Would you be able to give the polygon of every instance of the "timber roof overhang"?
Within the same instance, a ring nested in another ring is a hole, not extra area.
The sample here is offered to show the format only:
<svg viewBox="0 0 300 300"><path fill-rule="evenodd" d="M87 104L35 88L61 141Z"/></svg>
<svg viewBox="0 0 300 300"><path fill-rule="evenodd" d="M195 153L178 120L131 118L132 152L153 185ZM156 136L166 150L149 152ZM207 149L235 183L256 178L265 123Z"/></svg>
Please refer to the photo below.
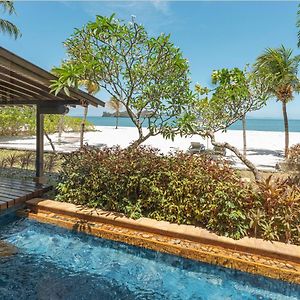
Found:
<svg viewBox="0 0 300 300"><path fill-rule="evenodd" d="M56 95L50 92L50 88L51 80L57 79L57 77L45 70L18 56L2 47L0 47L0 105L38 105L43 104L51 106L51 104L74 105L82 105L105 106L104 102L79 89L73 88L69 88L70 95L66 95L62 90Z"/></svg>

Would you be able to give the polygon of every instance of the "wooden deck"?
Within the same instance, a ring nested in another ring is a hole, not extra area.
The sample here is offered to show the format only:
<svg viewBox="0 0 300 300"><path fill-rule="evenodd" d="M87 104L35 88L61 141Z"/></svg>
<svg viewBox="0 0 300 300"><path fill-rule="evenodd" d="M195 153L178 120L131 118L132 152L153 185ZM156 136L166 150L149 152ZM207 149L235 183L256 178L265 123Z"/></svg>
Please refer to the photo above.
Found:
<svg viewBox="0 0 300 300"><path fill-rule="evenodd" d="M35 183L31 181L14 179L0 177L0 213L9 208L20 205L24 202L33 198L37 197L41 197L43 194L51 189L51 185L42 185Z"/></svg>

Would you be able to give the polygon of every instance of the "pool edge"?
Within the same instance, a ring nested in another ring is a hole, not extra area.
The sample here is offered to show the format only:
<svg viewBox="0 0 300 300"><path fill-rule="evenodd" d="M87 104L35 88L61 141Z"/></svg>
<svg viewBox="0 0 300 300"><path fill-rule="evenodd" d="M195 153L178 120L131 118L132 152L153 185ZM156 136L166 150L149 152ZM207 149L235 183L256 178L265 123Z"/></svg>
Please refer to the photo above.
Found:
<svg viewBox="0 0 300 300"><path fill-rule="evenodd" d="M300 247L296 246L290 248L299 250L290 261L284 252L284 259L270 256L265 256L256 249L252 253L238 248L233 249L231 244L229 248L224 245L224 240L222 245L207 241L203 242L189 239L187 234L173 234L169 231L167 235L162 234L163 230L159 230L154 226L151 231L150 222L148 227L143 226L142 221L129 219L117 214L113 214L101 211L101 214L91 214L92 210L87 210L71 204L42 199L34 199L27 202L29 210L21 212L28 217L43 222L48 223L111 240L122 242L136 246L176 255L204 262L263 276L295 283L300 284L300 261L294 262L300 252ZM166 225L163 222L152 220L157 225Z"/></svg>

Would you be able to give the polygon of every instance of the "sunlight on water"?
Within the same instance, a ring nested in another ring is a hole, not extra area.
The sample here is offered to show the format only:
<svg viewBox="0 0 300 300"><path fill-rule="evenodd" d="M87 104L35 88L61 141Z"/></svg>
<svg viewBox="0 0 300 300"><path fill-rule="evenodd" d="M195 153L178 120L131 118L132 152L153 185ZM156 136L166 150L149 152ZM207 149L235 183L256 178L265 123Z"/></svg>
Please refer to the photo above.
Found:
<svg viewBox="0 0 300 300"><path fill-rule="evenodd" d="M0 238L18 248L18 253L9 257L0 257L0 299L215 299L300 299L300 286L290 284L257 276L200 263L194 261L139 248L82 234L78 234L50 225L42 224L26 219L14 219L9 222L5 220L0 223Z"/></svg>

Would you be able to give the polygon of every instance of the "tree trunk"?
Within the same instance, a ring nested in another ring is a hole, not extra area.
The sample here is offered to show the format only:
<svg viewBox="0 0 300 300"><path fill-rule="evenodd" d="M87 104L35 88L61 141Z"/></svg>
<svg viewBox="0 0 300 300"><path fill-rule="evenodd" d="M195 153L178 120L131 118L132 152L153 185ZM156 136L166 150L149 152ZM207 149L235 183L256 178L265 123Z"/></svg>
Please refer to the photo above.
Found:
<svg viewBox="0 0 300 300"><path fill-rule="evenodd" d="M84 138L85 127L88 111L88 105L84 106L84 113L81 125L80 138L80 148L83 148L83 144Z"/></svg>
<svg viewBox="0 0 300 300"><path fill-rule="evenodd" d="M243 154L246 158L247 152L247 148L246 133L246 115L244 115L242 119L243 135Z"/></svg>
<svg viewBox="0 0 300 300"><path fill-rule="evenodd" d="M54 144L52 140L46 131L44 131L44 133L47 139L48 140L53 151L53 152L57 152L56 151Z"/></svg>
<svg viewBox="0 0 300 300"><path fill-rule="evenodd" d="M215 141L215 137L213 133L208 134L209 138L210 137L212 145L218 147L222 147L227 149L231 151L248 167L253 174L257 182L260 182L262 178L258 170L253 163L246 158L237 148L225 142L226 143L220 143Z"/></svg>
<svg viewBox="0 0 300 300"><path fill-rule="evenodd" d="M282 101L282 108L284 121L285 135L285 148L284 150L286 159L288 157L289 143L289 130L288 119L286 105L286 101Z"/></svg>
<svg viewBox="0 0 300 300"><path fill-rule="evenodd" d="M61 115L59 120L58 129L58 144L61 144L61 140L63 128L64 120L65 115Z"/></svg>
<svg viewBox="0 0 300 300"><path fill-rule="evenodd" d="M116 125L115 129L118 129L119 117L119 112L116 112Z"/></svg>
<svg viewBox="0 0 300 300"><path fill-rule="evenodd" d="M139 130L139 138L128 146L128 149L132 148L136 148L149 138L149 137L153 135L150 132L145 135L143 135Z"/></svg>

